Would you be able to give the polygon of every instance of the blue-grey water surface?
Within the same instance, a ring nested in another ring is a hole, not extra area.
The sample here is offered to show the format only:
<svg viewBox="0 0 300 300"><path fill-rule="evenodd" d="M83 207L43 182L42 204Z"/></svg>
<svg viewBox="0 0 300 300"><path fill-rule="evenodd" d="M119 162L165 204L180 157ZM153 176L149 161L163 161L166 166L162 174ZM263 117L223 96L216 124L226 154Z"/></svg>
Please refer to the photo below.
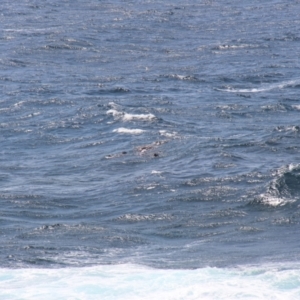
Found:
<svg viewBox="0 0 300 300"><path fill-rule="evenodd" d="M1 152L0 160L0 267L56 267L127 263L142 264L162 268L190 268L299 260L300 198L300 96L300 19L300 1L224 1L176 1L117 1L87 0L13 1L3 0L0 5L0 82L1 86L0 109Z"/></svg>

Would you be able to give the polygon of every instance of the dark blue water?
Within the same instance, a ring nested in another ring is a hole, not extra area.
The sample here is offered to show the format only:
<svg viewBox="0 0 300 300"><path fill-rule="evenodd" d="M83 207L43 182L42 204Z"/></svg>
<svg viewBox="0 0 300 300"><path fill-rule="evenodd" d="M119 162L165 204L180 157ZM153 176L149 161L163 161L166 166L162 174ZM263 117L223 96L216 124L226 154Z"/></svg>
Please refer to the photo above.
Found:
<svg viewBox="0 0 300 300"><path fill-rule="evenodd" d="M208 266L226 267L244 264L293 261L299 260L300 194L300 97L299 55L300 51L300 1L294 1L209 1L95 1L29 1L20 2L2 1L0 5L0 82L1 86L0 107L1 150L0 163L0 248L0 267L49 267L92 266L102 264L134 263L162 268L194 268Z"/></svg>

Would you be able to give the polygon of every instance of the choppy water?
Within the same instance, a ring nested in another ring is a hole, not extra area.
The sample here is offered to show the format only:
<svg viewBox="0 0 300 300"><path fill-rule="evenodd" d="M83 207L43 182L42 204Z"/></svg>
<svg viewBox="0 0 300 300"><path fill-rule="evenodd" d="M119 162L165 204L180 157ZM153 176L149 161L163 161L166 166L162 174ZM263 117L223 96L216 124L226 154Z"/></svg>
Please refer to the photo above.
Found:
<svg viewBox="0 0 300 300"><path fill-rule="evenodd" d="M216 1L78 1L29 1L16 2L2 1L0 5L0 82L1 86L0 109L1 153L0 160L0 234L0 265L3 269L26 268L94 267L98 265L135 264L162 269L233 268L239 265L297 263L299 259L300 185L299 61L300 43L300 1Z"/></svg>

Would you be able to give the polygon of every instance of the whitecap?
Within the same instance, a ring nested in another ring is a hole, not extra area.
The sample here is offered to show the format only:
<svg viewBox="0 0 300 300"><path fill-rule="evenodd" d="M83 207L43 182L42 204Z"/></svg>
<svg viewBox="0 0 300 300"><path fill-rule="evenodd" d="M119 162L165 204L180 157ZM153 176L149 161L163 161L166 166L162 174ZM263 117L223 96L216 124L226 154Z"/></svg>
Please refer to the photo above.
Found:
<svg viewBox="0 0 300 300"><path fill-rule="evenodd" d="M163 213L161 214L132 214L128 213L117 218L118 221L140 222L143 221L163 221L167 220L168 221L174 218L171 215Z"/></svg>
<svg viewBox="0 0 300 300"><path fill-rule="evenodd" d="M111 109L106 112L106 113L111 115L116 119L121 119L124 121L131 121L135 120L144 121L150 121L156 118L155 115L151 114L152 113L146 114L133 114L117 111L119 110L113 109Z"/></svg>
<svg viewBox="0 0 300 300"><path fill-rule="evenodd" d="M234 45L226 44L222 44L224 45L220 45L214 48L214 50L223 50L238 49L251 48L255 48L259 46L255 45L247 44Z"/></svg>
<svg viewBox="0 0 300 300"><path fill-rule="evenodd" d="M113 132L124 134L141 134L145 132L145 130L139 129L130 129L122 127L120 128L114 129Z"/></svg>
<svg viewBox="0 0 300 300"><path fill-rule="evenodd" d="M191 75L184 75L174 74L170 74L172 75L168 75L167 77L179 80L188 81L193 81L197 80L197 78Z"/></svg>
<svg viewBox="0 0 300 300"><path fill-rule="evenodd" d="M110 114L114 117L120 117L124 114L123 113L118 111L115 109L111 109L109 110L105 113L109 115Z"/></svg>
<svg viewBox="0 0 300 300"><path fill-rule="evenodd" d="M300 165L296 164L290 164L280 168L274 173L275 178L270 182L265 193L260 194L255 202L258 202L267 205L275 207L279 206L283 206L289 203L293 203L299 200L298 185L300 181L299 176L299 171ZM298 196L295 195L298 194Z"/></svg>
<svg viewBox="0 0 300 300"><path fill-rule="evenodd" d="M175 138L177 136L177 132L169 132L165 130L159 130L159 134L163 136L171 138Z"/></svg>
<svg viewBox="0 0 300 300"><path fill-rule="evenodd" d="M255 93L268 91L276 89L282 89L288 87L292 87L297 85L300 84L300 79L296 79L296 80L285 81L280 83L276 83L265 85L267 84L260 86L262 87L248 88L236 88L232 87L218 88L216 90L225 92L242 93Z"/></svg>
<svg viewBox="0 0 300 300"><path fill-rule="evenodd" d="M155 115L151 114L152 113L146 114L132 114L124 113L122 119L125 121L139 120L148 121L155 119Z"/></svg>
<svg viewBox="0 0 300 300"><path fill-rule="evenodd" d="M259 202L265 205L276 207L281 206L287 205L285 204L292 202L287 199L279 197L273 196L267 193L266 193L259 195L258 200L259 198Z"/></svg>
<svg viewBox="0 0 300 300"><path fill-rule="evenodd" d="M153 185L155 186L150 186L145 189L147 190L155 189L155 187L157 186Z"/></svg>
<svg viewBox="0 0 300 300"><path fill-rule="evenodd" d="M154 174L159 175L163 173L160 171L153 170L152 169L151 174Z"/></svg>
<svg viewBox="0 0 300 300"><path fill-rule="evenodd" d="M109 102L108 105L113 108L116 109L120 107L119 105L114 102Z"/></svg>

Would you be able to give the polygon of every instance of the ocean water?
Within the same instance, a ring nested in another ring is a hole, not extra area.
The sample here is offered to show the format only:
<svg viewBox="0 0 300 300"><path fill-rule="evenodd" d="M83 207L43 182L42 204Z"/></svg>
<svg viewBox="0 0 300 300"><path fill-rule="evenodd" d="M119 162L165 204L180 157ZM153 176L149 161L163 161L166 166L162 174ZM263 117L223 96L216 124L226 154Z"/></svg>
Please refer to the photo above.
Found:
<svg viewBox="0 0 300 300"><path fill-rule="evenodd" d="M300 242L297 237L300 227L300 62L300 1L212 1L155 1L87 0L12 1L2 0L0 6L0 142L0 287L1 299L295 299L300 297Z"/></svg>

